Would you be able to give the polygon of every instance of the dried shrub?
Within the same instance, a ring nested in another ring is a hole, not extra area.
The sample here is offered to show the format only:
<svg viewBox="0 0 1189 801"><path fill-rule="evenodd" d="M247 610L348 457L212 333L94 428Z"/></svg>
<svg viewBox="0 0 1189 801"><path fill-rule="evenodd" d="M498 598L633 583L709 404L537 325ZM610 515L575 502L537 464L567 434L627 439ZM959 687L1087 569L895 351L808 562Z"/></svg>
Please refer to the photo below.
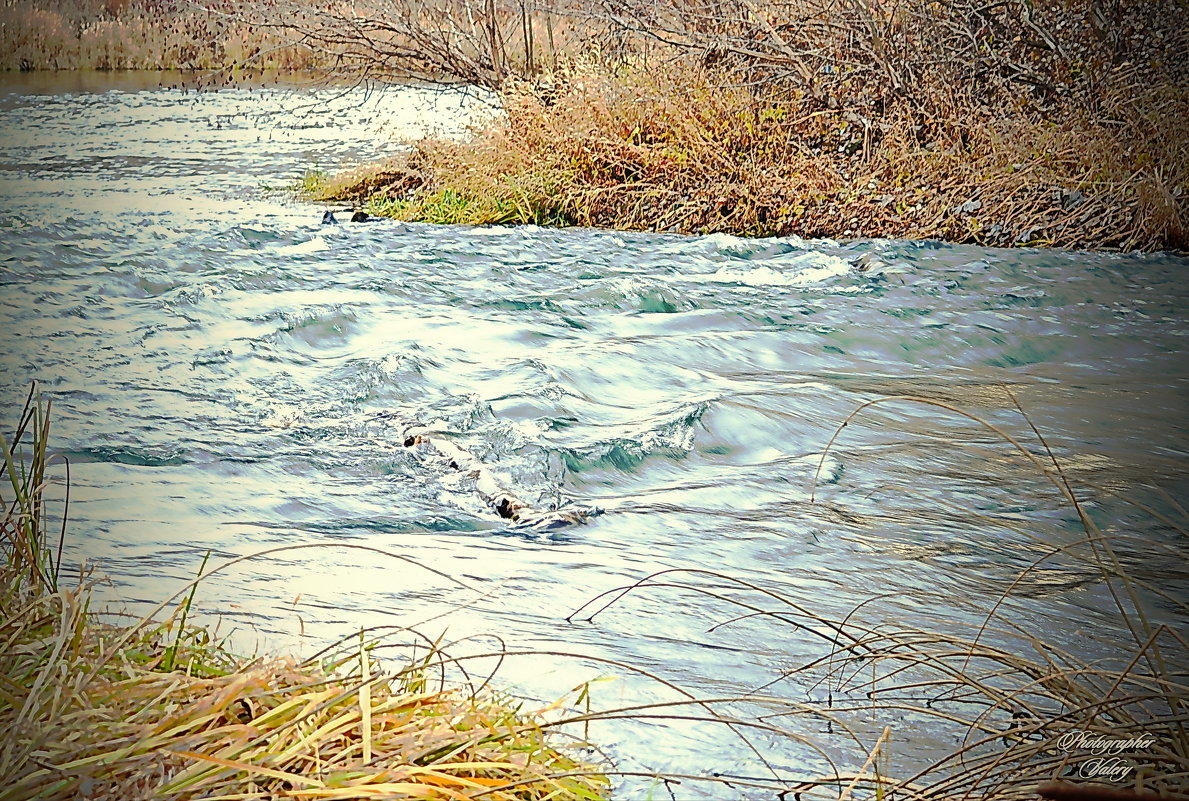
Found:
<svg viewBox="0 0 1189 801"><path fill-rule="evenodd" d="M830 109L806 94L776 98L685 60L658 67L609 69L589 62L558 72L554 90L547 95L531 84L508 85L503 94L504 113L462 141L434 139L417 142L402 165L340 177L321 188L323 198L372 199L373 210L407 219L478 224L523 222L701 233L720 231L749 235L851 236L937 238L986 244L1159 249L1186 247L1184 186L1189 185L1189 132L1171 122L1189 111L1189 96L1165 92L1153 100L1113 94L1103 102L1143 106L1143 124L1123 125L1076 107L1049 118L1024 114L1001 116L975 109L962 114L962 124L940 125L923 138L916 107L897 104L873 119L846 107Z"/></svg>

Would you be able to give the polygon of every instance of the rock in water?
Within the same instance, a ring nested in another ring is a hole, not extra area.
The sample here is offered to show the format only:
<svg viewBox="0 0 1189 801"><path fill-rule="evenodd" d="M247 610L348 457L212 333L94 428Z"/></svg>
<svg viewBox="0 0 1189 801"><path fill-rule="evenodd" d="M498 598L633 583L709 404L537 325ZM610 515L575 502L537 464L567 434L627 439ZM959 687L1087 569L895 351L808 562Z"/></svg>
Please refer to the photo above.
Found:
<svg viewBox="0 0 1189 801"><path fill-rule="evenodd" d="M554 531L568 526L584 524L589 517L601 513L598 509L574 507L566 509L537 509L518 497L501 484L493 472L469 451L437 433L418 425L405 430L402 442L422 463L443 465L463 475L486 505L501 519L511 521L519 529L533 529L539 531Z"/></svg>
<svg viewBox="0 0 1189 801"><path fill-rule="evenodd" d="M370 220L370 215L366 211L358 210L352 214L350 220L353 222L366 222Z"/></svg>
<svg viewBox="0 0 1189 801"><path fill-rule="evenodd" d="M324 214L321 220L322 224L337 224L337 220L334 215L333 211L328 210Z"/></svg>

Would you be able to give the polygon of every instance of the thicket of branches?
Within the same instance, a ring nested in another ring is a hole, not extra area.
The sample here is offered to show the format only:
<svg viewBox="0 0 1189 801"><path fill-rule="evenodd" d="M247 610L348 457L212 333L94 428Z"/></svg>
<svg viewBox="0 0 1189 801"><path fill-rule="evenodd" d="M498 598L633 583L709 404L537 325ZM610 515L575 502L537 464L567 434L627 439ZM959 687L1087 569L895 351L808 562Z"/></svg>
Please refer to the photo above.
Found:
<svg viewBox="0 0 1189 801"><path fill-rule="evenodd" d="M696 232L863 236L936 237L987 244L1160 249L1189 247L1189 61L1189 26L1177 24L1180 0L701 0L442 0L426 5L407 0L365 0L298 11L295 0L266 0L259 21L322 51L343 74L379 80L418 78L478 85L502 92L507 120L468 145L419 144L412 179L402 174L382 196L397 201L416 185L431 202L384 207L399 216L442 221L540 222Z"/></svg>
<svg viewBox="0 0 1189 801"><path fill-rule="evenodd" d="M417 157L379 195L399 201L413 188L434 207L455 209L443 219L500 222L555 220L563 224L758 234L931 237L1001 244L1189 250L1189 59L1189 25L1180 24L1183 0L383 0L10 0L0 6L0 68L178 69L203 71L203 85L222 85L257 72L314 69L329 78L388 83L415 80L480 86L500 93L506 119L466 148L422 143ZM418 219L422 205L391 210Z"/></svg>
<svg viewBox="0 0 1189 801"><path fill-rule="evenodd" d="M1094 105L1108 88L1121 84L1189 86L1189 26L1177 24L1184 5L1176 0L824 0L437 0L360 0L350 3L311 4L304 0L258 0L244 12L255 25L284 31L288 36L333 58L343 72L379 79L417 78L467 83L497 89L512 81L555 80L558 65L586 55L607 62L664 61L680 54L731 72L763 89L799 93L826 104L866 105L878 110L894 99L928 109L937 104L995 104L998 112L1042 109L1073 100Z"/></svg>
<svg viewBox="0 0 1189 801"><path fill-rule="evenodd" d="M934 100L976 99L1005 104L1009 110L1043 106L1076 95L1091 99L1104 84L1121 78L1179 82L1183 86L1188 74L1180 57L1189 43L1185 26L1175 24L1180 3L1145 0L958 0L942 3L925 0L795 0L777 3L730 0L690 3L679 0L607 0L617 22L628 29L683 50L699 53L705 61L726 63L761 84L794 87L822 99L844 93L848 101L880 105L895 96L922 105Z"/></svg>

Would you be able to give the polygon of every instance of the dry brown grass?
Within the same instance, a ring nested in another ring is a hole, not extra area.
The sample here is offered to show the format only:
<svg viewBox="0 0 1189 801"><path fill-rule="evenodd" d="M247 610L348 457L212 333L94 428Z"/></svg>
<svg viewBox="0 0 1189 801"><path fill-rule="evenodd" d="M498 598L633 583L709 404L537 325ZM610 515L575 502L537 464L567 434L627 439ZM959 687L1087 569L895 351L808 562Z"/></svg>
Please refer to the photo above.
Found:
<svg viewBox="0 0 1189 801"><path fill-rule="evenodd" d="M0 732L0 799L54 801L72 799L438 799L556 799L598 801L609 784L599 771L556 749L546 718L492 692L448 685L444 674L432 674L424 666L441 655L431 646L418 662L386 675L368 643L311 661L241 659L225 649L205 630L185 623L188 600L164 623L145 619L132 626L107 626L89 610L89 583L63 587L57 550L51 548L42 499L50 465L48 416L31 402L11 442L2 441L5 514L2 522L4 565L0 566Z"/></svg>
<svg viewBox="0 0 1189 801"><path fill-rule="evenodd" d="M1155 610L1184 619L1189 603L1175 588L1139 579L1126 569L1137 552L1157 552L1156 560L1176 560L1189 531L1189 514L1169 496L1169 515L1133 501L1160 522L1168 539L1106 531L1087 511L1086 490L1071 486L1062 463L1017 403L1024 425L1018 434L950 404L923 397L896 396L866 402L841 421L821 454L821 463L877 406L920 406L939 414L960 416L1001 440L1002 449L1021 466L1021 476L1035 473L1078 515L1084 537L1061 543L1037 534L1020 521L971 508L954 507L982 534L988 551L995 551L996 529L1033 540L1037 557L999 592L959 597L950 590L913 589L915 622L902 619L905 608L882 603L903 589L870 598L843 615L823 615L800 600L802 593L767 580L701 568L666 569L601 594L570 616L588 623L632 595L645 594L652 605L673 594L696 598L698 606L722 610L710 632L756 626L764 642L791 642L789 660L767 686L788 683L810 701L769 713L760 719L794 728L829 721L828 731L854 743L841 770L785 785L782 796L839 801L856 797L907 800L1029 801L1054 780L1072 781L1091 798L1182 798L1189 785L1189 643L1175 625L1154 618ZM1107 639L1082 631L1088 643L1112 642L1109 649L1058 644L1037 620L1012 614L1013 601L1035 574L1066 559L1091 571L1114 614ZM952 742L947 755L922 757L913 746L927 734L933 743ZM915 493L916 487L882 486L874 493Z"/></svg>
<svg viewBox="0 0 1189 801"><path fill-rule="evenodd" d="M192 4L143 0L123 3L87 1L69 4L58 0L22 0L0 7L0 70L169 70L206 71L233 68L237 70L313 70L323 65L322 57L310 50L296 45L275 30L263 30L229 14L235 8L227 4Z"/></svg>
<svg viewBox="0 0 1189 801"><path fill-rule="evenodd" d="M1075 108L1043 117L972 112L958 126L939 125L923 139L917 110L893 106L874 119L798 97L775 100L690 63L677 62L665 68L608 70L587 64L564 76L560 93L546 97L525 86L504 92L504 116L479 128L466 141L428 140L417 142L407 160L336 178L319 189L320 198L370 198L374 211L413 220L466 223L532 223L694 233L724 232L759 236L935 238L985 244L1141 249L1185 249L1189 193L1189 130L1176 122L1189 114L1189 94L1159 86L1142 96L1108 95L1113 108L1097 115Z"/></svg>

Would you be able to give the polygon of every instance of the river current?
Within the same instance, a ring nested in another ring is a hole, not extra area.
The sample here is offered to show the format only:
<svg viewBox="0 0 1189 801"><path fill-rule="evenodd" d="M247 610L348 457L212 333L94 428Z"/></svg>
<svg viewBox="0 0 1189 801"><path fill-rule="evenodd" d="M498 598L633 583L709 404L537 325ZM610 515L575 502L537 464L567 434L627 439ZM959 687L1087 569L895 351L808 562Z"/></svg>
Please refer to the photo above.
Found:
<svg viewBox="0 0 1189 801"><path fill-rule="evenodd" d="M192 93L132 79L78 79L9 79L0 89L0 400L7 433L33 379L54 406L54 447L71 461L67 566L88 562L111 581L99 590L112 607L140 614L195 576L208 549L212 562L281 545L316 542L365 545L404 556L463 581L475 590L375 552L331 547L291 551L237 565L201 584L194 606L243 650L308 652L363 627L413 624L459 649L566 652L506 659L496 683L546 702L593 678L593 702L606 707L674 697L642 669L702 696L740 695L772 682L783 666L823 655L822 643L763 618L733 621L739 610L677 586L635 591L587 624L565 618L589 599L660 570L698 567L774 588L819 614L842 617L859 603L872 621L973 621L1041 555L1084 536L1076 514L1038 470L980 422L938 405L896 400L866 408L824 449L852 410L882 396L914 396L973 414L1047 457L1028 420L1041 432L1096 522L1115 537L1137 576L1183 596L1187 576L1182 535L1129 503L1138 499L1173 514L1189 487L1187 260L1177 256L979 248L930 242L757 239L515 227L441 227L384 221L321 225L322 210L284 192L311 166L332 169L393 153L399 137L461 130L477 102L413 87L375 92L271 88ZM1003 609L1010 620L1074 649L1109 653L1121 631L1095 568L1061 553L1024 575ZM625 770L766 776L749 749L720 724L660 720L602 722L589 733ZM402 446L410 420L467 449L519 496L539 506L598 511L583 524L542 531L501 520L470 487ZM759 737L774 766L790 775L819 764L795 742ZM952 745L899 719L903 752ZM818 698L821 689L780 681L764 690L801 702ZM723 797L723 788L688 786L684 797ZM647 796L649 783L627 783L622 797Z"/></svg>

